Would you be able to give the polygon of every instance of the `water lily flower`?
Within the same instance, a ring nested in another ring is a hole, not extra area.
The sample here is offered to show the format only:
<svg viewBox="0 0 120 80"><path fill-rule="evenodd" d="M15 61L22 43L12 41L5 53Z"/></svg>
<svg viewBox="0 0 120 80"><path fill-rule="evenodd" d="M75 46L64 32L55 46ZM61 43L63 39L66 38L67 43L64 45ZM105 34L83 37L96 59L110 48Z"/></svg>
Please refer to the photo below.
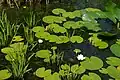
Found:
<svg viewBox="0 0 120 80"><path fill-rule="evenodd" d="M38 39L38 43L43 43L43 40L42 39Z"/></svg>
<svg viewBox="0 0 120 80"><path fill-rule="evenodd" d="M85 57L81 54L77 56L77 59L79 60L83 60L87 57Z"/></svg>

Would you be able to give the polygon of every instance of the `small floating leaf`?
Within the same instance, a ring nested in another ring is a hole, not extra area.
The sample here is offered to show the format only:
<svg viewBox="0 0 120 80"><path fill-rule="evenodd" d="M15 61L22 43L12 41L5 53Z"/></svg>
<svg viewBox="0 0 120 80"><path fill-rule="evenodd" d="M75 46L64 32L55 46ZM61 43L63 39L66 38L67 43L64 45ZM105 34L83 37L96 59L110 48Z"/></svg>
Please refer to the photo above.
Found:
<svg viewBox="0 0 120 80"><path fill-rule="evenodd" d="M110 48L110 49L114 55L120 57L120 45L118 44L113 44Z"/></svg>
<svg viewBox="0 0 120 80"><path fill-rule="evenodd" d="M48 58L52 55L50 53L52 52L48 50L41 50L37 52L36 51L36 56L42 58Z"/></svg>
<svg viewBox="0 0 120 80"><path fill-rule="evenodd" d="M114 57L108 57L106 62L108 62L106 63L112 66L119 66L120 64L120 58Z"/></svg>
<svg viewBox="0 0 120 80"><path fill-rule="evenodd" d="M100 76L95 73L89 73L89 75L83 75L81 78L81 80L101 80Z"/></svg>
<svg viewBox="0 0 120 80"><path fill-rule="evenodd" d="M72 65L71 68L71 72L77 74L81 74L85 72L85 68L81 66L79 66L76 64L77 65Z"/></svg>
<svg viewBox="0 0 120 80"><path fill-rule="evenodd" d="M67 12L65 10L60 8L55 8L57 9L53 9L52 12L53 13L57 15L59 15L61 13Z"/></svg>
<svg viewBox="0 0 120 80"><path fill-rule="evenodd" d="M83 42L83 38L79 36L72 36L70 39L71 42L73 43L77 42L78 43L82 43Z"/></svg>
<svg viewBox="0 0 120 80"><path fill-rule="evenodd" d="M103 61L100 59L94 56L91 57L84 60L86 61L80 62L81 66L82 66L86 69L91 70L97 70L101 68L102 68L103 64Z"/></svg>
<svg viewBox="0 0 120 80"><path fill-rule="evenodd" d="M34 27L32 30L35 32L44 32L45 31L44 27L38 26Z"/></svg>
<svg viewBox="0 0 120 80"><path fill-rule="evenodd" d="M51 70L49 69L47 70L46 71L44 67L37 69L35 73L36 75L37 76L41 78L51 75Z"/></svg>

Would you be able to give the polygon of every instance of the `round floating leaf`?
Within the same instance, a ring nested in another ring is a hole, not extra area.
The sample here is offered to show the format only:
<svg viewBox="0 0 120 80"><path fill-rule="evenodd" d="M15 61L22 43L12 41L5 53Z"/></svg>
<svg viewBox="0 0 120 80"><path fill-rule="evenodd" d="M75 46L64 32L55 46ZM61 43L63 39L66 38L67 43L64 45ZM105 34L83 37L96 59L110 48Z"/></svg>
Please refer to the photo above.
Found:
<svg viewBox="0 0 120 80"><path fill-rule="evenodd" d="M36 56L42 58L48 58L52 55L50 53L52 52L48 50L41 50L37 52L36 51Z"/></svg>
<svg viewBox="0 0 120 80"><path fill-rule="evenodd" d="M65 43L69 42L69 38L66 36L59 36L59 41L56 43L60 43L59 42Z"/></svg>
<svg viewBox="0 0 120 80"><path fill-rule="evenodd" d="M52 12L53 13L57 15L61 14L62 13L67 12L65 10L60 8L55 8L57 9L53 9Z"/></svg>
<svg viewBox="0 0 120 80"><path fill-rule="evenodd" d="M49 69L47 70L46 71L44 67L37 69L35 73L36 75L37 76L41 78L51 75L51 70Z"/></svg>
<svg viewBox="0 0 120 80"><path fill-rule="evenodd" d="M72 36L70 39L71 42L73 43L77 42L78 43L82 43L83 42L83 38L79 36Z"/></svg>
<svg viewBox="0 0 120 80"><path fill-rule="evenodd" d="M80 25L77 23L73 21L68 21L64 23L63 26L68 29L72 28L73 29L80 28Z"/></svg>
<svg viewBox="0 0 120 80"><path fill-rule="evenodd" d="M79 49L75 49L74 51L76 54L81 52L81 50Z"/></svg>
<svg viewBox="0 0 120 80"><path fill-rule="evenodd" d="M72 65L74 66L71 66L71 72L77 74L81 74L85 72L85 68L81 66L76 65Z"/></svg>
<svg viewBox="0 0 120 80"><path fill-rule="evenodd" d="M6 69L2 70L0 70L0 80L4 80L10 78L12 75L12 73L11 73Z"/></svg>
<svg viewBox="0 0 120 80"><path fill-rule="evenodd" d="M113 44L110 48L110 49L114 55L120 57L120 45L118 44Z"/></svg>
<svg viewBox="0 0 120 80"><path fill-rule="evenodd" d="M74 16L77 17L81 17L82 15L82 14L81 10L75 10L73 13Z"/></svg>
<svg viewBox="0 0 120 80"><path fill-rule="evenodd" d="M48 38L49 42L57 42L59 39L60 38L56 35L49 35Z"/></svg>
<svg viewBox="0 0 120 80"><path fill-rule="evenodd" d="M58 73L56 72L54 73L52 74L54 75L50 75L44 78L44 80L61 80Z"/></svg>
<svg viewBox="0 0 120 80"><path fill-rule="evenodd" d="M53 16L45 16L43 19L44 22L49 23L55 23L53 22L58 23L62 23L62 21L66 21L67 20L63 17Z"/></svg>
<svg viewBox="0 0 120 80"><path fill-rule="evenodd" d="M81 78L81 80L101 80L100 76L95 73L89 73L89 77L88 75L83 75Z"/></svg>
<svg viewBox="0 0 120 80"><path fill-rule="evenodd" d="M116 69L116 68L112 66L108 66L107 69L108 75L113 78L118 79L120 79L120 71Z"/></svg>
<svg viewBox="0 0 120 80"><path fill-rule="evenodd" d="M48 36L49 36L51 35L47 32L38 32L34 35L38 38L42 38L46 40L48 40Z"/></svg>
<svg viewBox="0 0 120 80"><path fill-rule="evenodd" d="M82 62L80 62L81 66L82 66L86 69L91 70L97 70L101 68L102 68L103 64L103 61L100 59L94 56L93 56L89 58L84 59L86 60Z"/></svg>
<svg viewBox="0 0 120 80"><path fill-rule="evenodd" d="M68 16L72 15L72 12L65 12L61 15L64 17L70 17ZM73 16L71 16L71 17L72 17ZM74 16L73 17L74 19Z"/></svg>
<svg viewBox="0 0 120 80"><path fill-rule="evenodd" d="M112 66L119 66L120 64L120 58L114 57L108 57L106 62L108 62L106 63Z"/></svg>
<svg viewBox="0 0 120 80"><path fill-rule="evenodd" d="M14 36L12 41L22 41L25 40L21 37L23 36Z"/></svg>
<svg viewBox="0 0 120 80"><path fill-rule="evenodd" d="M44 32L45 31L44 27L38 26L34 27L32 30L35 32Z"/></svg>

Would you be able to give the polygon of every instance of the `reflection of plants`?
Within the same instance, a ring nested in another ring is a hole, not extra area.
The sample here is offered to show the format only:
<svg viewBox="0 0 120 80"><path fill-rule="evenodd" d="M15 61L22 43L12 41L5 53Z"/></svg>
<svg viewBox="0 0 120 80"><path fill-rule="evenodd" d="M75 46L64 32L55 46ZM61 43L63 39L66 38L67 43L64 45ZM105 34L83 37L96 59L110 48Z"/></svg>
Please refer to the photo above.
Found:
<svg viewBox="0 0 120 80"><path fill-rule="evenodd" d="M16 35L18 28L19 30L19 25L11 24L9 20L8 21L7 16L5 12L3 11L1 16L0 17L0 47L3 46L5 46L10 43L10 42L14 36L15 35Z"/></svg>
<svg viewBox="0 0 120 80"><path fill-rule="evenodd" d="M25 46L24 43L20 42L22 43L15 43L10 45L10 47L3 48L1 51L7 55L5 57L7 61L8 59L9 63L10 61L11 67L10 69L12 74L13 74L14 78L19 78L17 79L23 78L23 75L31 69L26 69L28 68L30 59L33 55L32 55L28 58L26 59L27 46L28 47L26 44Z"/></svg>

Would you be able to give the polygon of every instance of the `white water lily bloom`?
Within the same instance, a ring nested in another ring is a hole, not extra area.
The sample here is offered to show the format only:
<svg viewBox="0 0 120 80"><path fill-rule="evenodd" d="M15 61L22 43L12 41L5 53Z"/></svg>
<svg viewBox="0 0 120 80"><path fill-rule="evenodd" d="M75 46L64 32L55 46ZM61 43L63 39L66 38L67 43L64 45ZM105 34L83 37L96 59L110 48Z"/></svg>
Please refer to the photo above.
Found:
<svg viewBox="0 0 120 80"><path fill-rule="evenodd" d="M85 57L81 54L77 56L77 59L79 60L83 60L87 57Z"/></svg>
<svg viewBox="0 0 120 80"><path fill-rule="evenodd" d="M42 39L38 39L38 43L43 43L43 40Z"/></svg>

